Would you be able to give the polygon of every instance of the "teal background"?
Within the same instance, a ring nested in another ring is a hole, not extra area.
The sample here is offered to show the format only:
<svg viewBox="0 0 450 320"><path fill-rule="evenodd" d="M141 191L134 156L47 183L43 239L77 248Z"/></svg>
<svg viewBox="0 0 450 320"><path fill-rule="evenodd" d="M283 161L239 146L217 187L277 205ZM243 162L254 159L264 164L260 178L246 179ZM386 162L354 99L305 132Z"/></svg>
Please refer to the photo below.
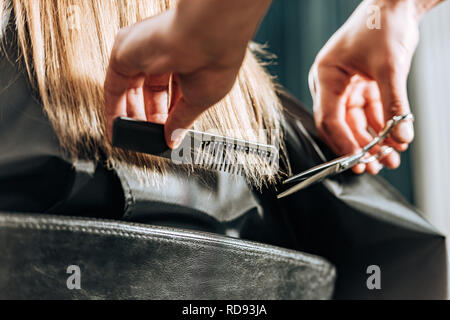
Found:
<svg viewBox="0 0 450 320"><path fill-rule="evenodd" d="M268 68L273 75L277 76L279 82L304 103L311 107L312 102L308 86L308 73L316 55L331 36L347 19L360 2L360 0L274 0L271 8L261 26L255 40L260 43L267 44L269 51L279 57ZM395 171L384 170L381 175L391 182L410 202L414 202L413 185L412 181L410 151L402 155L402 167Z"/></svg>

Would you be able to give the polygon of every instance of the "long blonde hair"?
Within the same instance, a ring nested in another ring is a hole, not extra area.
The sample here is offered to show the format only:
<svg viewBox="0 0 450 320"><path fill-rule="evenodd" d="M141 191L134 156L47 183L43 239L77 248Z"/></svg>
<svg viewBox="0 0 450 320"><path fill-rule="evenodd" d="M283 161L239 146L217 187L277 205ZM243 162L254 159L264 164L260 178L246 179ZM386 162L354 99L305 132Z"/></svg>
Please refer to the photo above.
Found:
<svg viewBox="0 0 450 320"><path fill-rule="evenodd" d="M175 0L0 0L0 8L6 9L11 4L14 11L18 44L28 73L40 95L43 107L65 151L74 159L88 158L98 160L103 153L113 166L118 163L126 163L144 182L148 180L152 172L163 172L170 167L170 163L155 157L113 149L106 138L103 93L103 85L110 52L116 35L119 29L141 20L158 14L176 5ZM195 124L195 129L203 131L213 129L224 135L266 144L265 138L257 133L264 129L269 137L275 133L282 142L281 109L272 80L253 52L249 50L235 86L228 96L204 114ZM260 187L262 182L273 182L277 176L277 171L262 179L263 169L249 158L245 171L250 183ZM74 10L81 13L73 19ZM75 22L80 28L73 26Z"/></svg>

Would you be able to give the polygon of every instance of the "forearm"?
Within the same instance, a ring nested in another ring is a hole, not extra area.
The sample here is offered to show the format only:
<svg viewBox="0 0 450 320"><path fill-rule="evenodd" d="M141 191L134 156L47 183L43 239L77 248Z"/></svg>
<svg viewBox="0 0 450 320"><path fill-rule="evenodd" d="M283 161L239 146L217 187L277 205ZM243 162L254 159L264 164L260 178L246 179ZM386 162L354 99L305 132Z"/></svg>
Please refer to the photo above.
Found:
<svg viewBox="0 0 450 320"><path fill-rule="evenodd" d="M183 34L196 35L195 37L198 42L207 44L216 43L215 48L204 48L207 50L225 50L234 46L239 47L251 40L254 36L260 23L268 9L272 1L267 0L180 0L176 10L178 28Z"/></svg>

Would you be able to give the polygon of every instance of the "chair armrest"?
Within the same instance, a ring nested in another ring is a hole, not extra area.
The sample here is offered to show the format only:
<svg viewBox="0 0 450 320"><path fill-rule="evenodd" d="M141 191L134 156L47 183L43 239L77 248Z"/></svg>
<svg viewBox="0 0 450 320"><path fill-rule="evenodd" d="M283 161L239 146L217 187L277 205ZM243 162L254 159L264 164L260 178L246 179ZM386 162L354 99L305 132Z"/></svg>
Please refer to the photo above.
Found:
<svg viewBox="0 0 450 320"><path fill-rule="evenodd" d="M13 214L0 214L0 299L201 299L248 299L252 300L267 299L330 299L333 293L335 274L335 268L322 258L261 244L204 233L113 221L48 216ZM66 283L71 274L67 274L67 268L73 265L79 266L81 271L81 290L69 290Z"/></svg>

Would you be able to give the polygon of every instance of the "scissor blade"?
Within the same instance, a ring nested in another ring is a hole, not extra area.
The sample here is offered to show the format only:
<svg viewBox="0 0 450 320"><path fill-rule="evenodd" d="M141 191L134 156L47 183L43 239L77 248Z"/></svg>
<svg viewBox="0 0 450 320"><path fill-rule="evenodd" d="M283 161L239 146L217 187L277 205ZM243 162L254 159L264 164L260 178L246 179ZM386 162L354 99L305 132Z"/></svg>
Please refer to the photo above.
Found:
<svg viewBox="0 0 450 320"><path fill-rule="evenodd" d="M321 181L322 181L328 177L334 175L338 172L339 172L340 167L340 163L335 164L335 165L323 170L323 171L305 180L293 187L284 192L279 195L278 194L278 199L282 199L310 186Z"/></svg>
<svg viewBox="0 0 450 320"><path fill-rule="evenodd" d="M339 158L334 160L317 166L299 174L288 179L283 182L285 184L289 184L298 181L305 180L317 173L327 169L331 167L335 167L338 164L343 163L345 158L346 159L350 157L346 156Z"/></svg>

